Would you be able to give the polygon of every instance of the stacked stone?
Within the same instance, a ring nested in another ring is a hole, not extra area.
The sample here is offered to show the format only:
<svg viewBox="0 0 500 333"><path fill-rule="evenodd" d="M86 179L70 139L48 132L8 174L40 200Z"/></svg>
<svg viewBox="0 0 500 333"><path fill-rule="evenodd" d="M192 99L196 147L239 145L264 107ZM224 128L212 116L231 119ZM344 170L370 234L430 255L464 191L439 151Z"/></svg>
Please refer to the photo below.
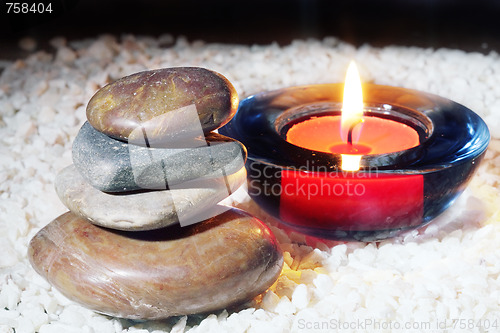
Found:
<svg viewBox="0 0 500 333"><path fill-rule="evenodd" d="M244 302L263 292L275 281L281 270L283 259L274 237L263 223L245 212L217 204L242 185L246 178L245 164L246 150L240 142L212 132L229 121L236 111L238 100L236 92L230 82L220 74L201 68L168 68L138 73L121 79L104 87L93 96L87 107L87 121L82 127L73 144L73 165L62 170L56 178L55 186L60 199L70 210L42 229L31 241L29 251L30 260L35 270L68 297L98 312L131 319L156 319L179 315L211 311Z"/></svg>

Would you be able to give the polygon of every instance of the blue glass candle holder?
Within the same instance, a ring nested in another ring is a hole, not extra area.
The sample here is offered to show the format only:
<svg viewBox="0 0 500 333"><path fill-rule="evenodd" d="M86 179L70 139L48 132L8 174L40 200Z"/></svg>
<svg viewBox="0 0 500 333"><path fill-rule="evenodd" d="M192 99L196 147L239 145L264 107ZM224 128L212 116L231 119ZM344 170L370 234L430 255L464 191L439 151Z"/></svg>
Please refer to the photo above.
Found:
<svg viewBox="0 0 500 333"><path fill-rule="evenodd" d="M248 149L247 169L249 194L262 208L288 226L305 234L327 239L371 241L392 237L404 231L425 225L449 207L452 202L463 192L483 157L489 143L490 136L487 126L479 116L464 106L439 96L405 88L368 84L363 85L364 115L389 119L403 123L411 127L418 133L419 143L416 147L395 152L362 156L359 171L344 171L341 167L341 155L308 149L292 144L286 140L287 131L294 125L310 118L340 114L343 84L321 84L288 88L256 94L242 101L236 114L219 132L242 142Z"/></svg>

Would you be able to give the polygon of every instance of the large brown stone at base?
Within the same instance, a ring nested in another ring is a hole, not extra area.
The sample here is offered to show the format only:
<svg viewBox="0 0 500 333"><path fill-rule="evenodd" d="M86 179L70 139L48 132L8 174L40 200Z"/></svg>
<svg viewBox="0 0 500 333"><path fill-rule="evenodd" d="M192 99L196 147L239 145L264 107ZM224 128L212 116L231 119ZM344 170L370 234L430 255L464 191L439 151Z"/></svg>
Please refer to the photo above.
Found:
<svg viewBox="0 0 500 333"><path fill-rule="evenodd" d="M50 223L35 235L29 244L29 259L35 270L66 296L74 301L103 314L132 319L159 319L171 316L213 311L248 301L266 290L279 276L284 261L276 240L268 228L259 220L240 210L233 209L203 222L186 227L176 225L152 231L124 232L99 227L69 212L62 215Z"/></svg>

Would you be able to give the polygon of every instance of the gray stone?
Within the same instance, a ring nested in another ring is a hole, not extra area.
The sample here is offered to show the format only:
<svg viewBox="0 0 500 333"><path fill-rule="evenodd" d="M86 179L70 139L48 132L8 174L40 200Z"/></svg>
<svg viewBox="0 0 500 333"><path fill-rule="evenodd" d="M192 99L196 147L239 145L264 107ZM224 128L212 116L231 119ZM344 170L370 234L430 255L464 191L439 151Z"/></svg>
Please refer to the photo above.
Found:
<svg viewBox="0 0 500 333"><path fill-rule="evenodd" d="M246 171L243 167L237 172L225 177L195 180L183 183L183 188L159 191L149 191L120 194L105 193L94 188L86 182L73 165L62 170L57 176L55 182L56 191L63 204L75 214L85 218L97 225L120 230L151 230L178 223L185 225L193 224L220 213L224 206L215 205L227 197L246 181Z"/></svg>
<svg viewBox="0 0 500 333"><path fill-rule="evenodd" d="M87 121L80 130L73 144L73 161L78 170L88 183L101 191L110 192L122 192L145 189L165 189L174 188L186 181L202 178L215 178L234 173L241 169L244 165L246 157L246 149L239 141L214 133L210 133L205 137L179 141L177 148L154 148L125 143L107 136L94 129Z"/></svg>

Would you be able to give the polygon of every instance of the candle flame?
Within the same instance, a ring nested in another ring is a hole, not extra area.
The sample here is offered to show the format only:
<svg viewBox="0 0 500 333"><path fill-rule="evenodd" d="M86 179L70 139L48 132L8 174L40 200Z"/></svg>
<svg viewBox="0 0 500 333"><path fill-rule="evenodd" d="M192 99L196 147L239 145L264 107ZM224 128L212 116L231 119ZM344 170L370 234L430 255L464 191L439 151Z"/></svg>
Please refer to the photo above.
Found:
<svg viewBox="0 0 500 333"><path fill-rule="evenodd" d="M360 122L363 116L363 102L361 82L359 73L356 65L354 61L351 61L348 68L346 76L344 88L342 112L341 121L342 133L346 133L353 124Z"/></svg>
<svg viewBox="0 0 500 333"><path fill-rule="evenodd" d="M363 121L363 102L361 80L357 67L354 61L351 61L348 67L344 88L342 112L341 119L341 132L342 138L350 144L354 143L352 134L355 127L360 126ZM341 154L341 166L342 170L351 171L359 171L362 155L346 154Z"/></svg>

